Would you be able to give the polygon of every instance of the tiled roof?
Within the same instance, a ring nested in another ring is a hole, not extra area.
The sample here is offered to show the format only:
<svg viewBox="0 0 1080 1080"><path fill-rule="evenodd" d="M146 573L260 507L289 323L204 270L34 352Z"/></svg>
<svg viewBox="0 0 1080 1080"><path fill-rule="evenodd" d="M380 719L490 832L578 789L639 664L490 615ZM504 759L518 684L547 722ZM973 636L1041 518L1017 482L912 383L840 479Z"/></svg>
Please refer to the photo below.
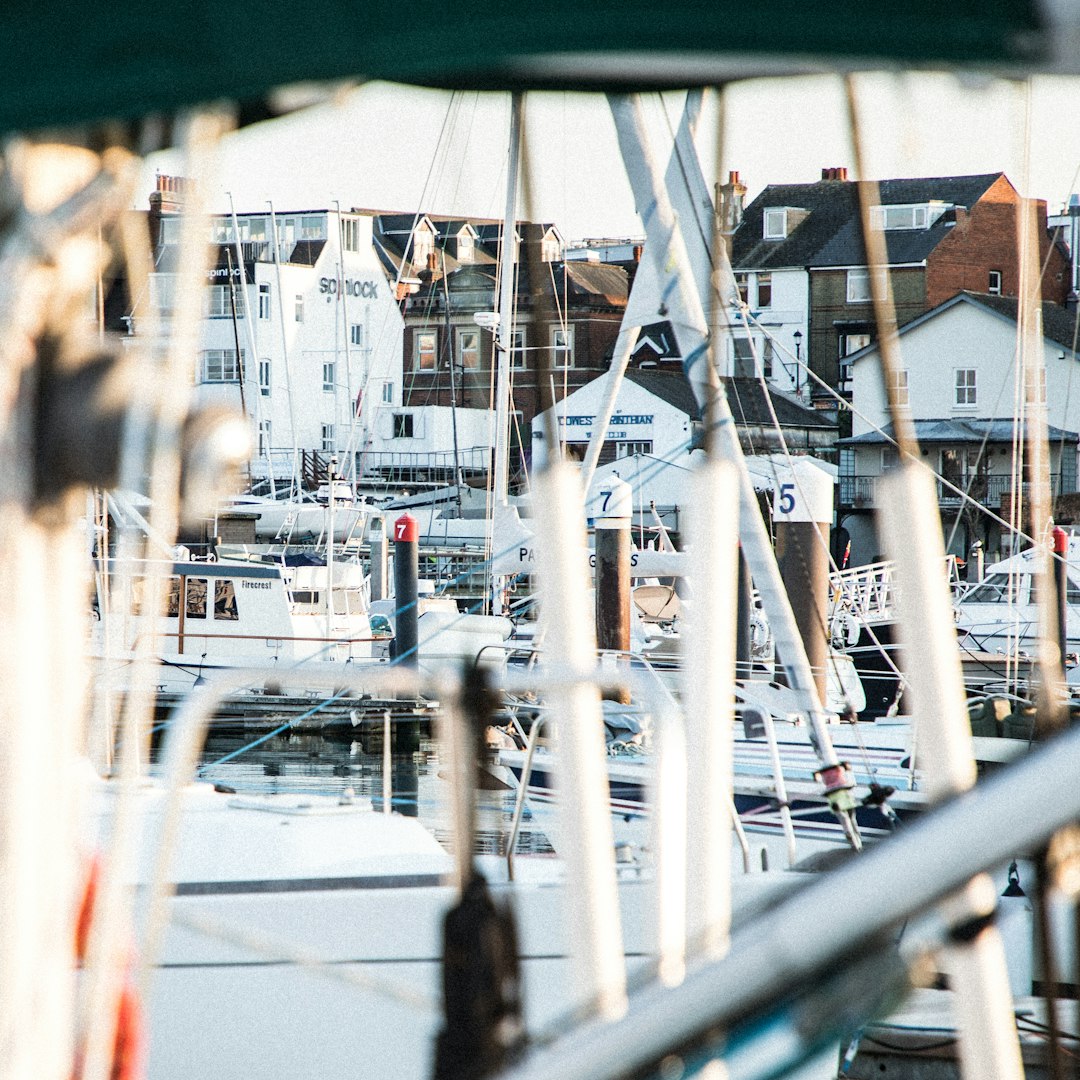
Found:
<svg viewBox="0 0 1080 1080"><path fill-rule="evenodd" d="M732 264L737 268L756 269L860 265L866 262L859 219L858 186L850 181L826 180L808 184L768 185L747 207L733 237ZM881 205L914 204L937 201L971 208L1003 174L994 173L967 176L884 180L878 184ZM885 234L891 263L921 262L949 231L951 216L947 214L928 230L891 230ZM809 214L784 239L763 240L764 210L785 207L805 210Z"/></svg>
<svg viewBox="0 0 1080 1080"><path fill-rule="evenodd" d="M917 440L921 444L966 443L1010 443L1014 438L1015 418L973 419L947 419L923 419L913 421ZM871 431L849 438L838 440L837 445L850 447L891 444L895 442L891 421L880 431ZM1048 438L1052 441L1076 442L1080 437L1076 432L1069 432L1048 424Z"/></svg>
<svg viewBox="0 0 1080 1080"><path fill-rule="evenodd" d="M774 426L773 415L769 408L769 399L781 428L802 428L831 429L836 426L819 411L808 407L793 397L770 386L767 400L761 383L758 379L741 377L721 379L737 426ZM685 374L681 371L633 368L626 371L625 378L696 419L701 419L701 411Z"/></svg>

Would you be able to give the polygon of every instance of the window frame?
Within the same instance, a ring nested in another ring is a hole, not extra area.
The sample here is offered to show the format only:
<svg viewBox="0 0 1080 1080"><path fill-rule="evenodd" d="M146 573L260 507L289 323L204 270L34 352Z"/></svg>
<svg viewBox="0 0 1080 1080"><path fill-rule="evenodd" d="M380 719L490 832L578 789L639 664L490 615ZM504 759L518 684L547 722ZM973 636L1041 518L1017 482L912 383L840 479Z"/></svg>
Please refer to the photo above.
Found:
<svg viewBox="0 0 1080 1080"><path fill-rule="evenodd" d="M237 384L242 381L245 355L244 349L240 348L238 356L236 348L224 348L222 349L203 349L200 358L200 383L211 384ZM215 362L221 375L212 378L211 367ZM233 376L227 377L230 362Z"/></svg>
<svg viewBox="0 0 1080 1080"><path fill-rule="evenodd" d="M765 272L756 274L756 307L760 309L772 308L772 298L773 284L771 272Z"/></svg>
<svg viewBox="0 0 1080 1080"><path fill-rule="evenodd" d="M331 358L322 360L322 386L323 392L332 393L336 391L337 363L336 358Z"/></svg>
<svg viewBox="0 0 1080 1080"><path fill-rule="evenodd" d="M457 361L460 370L476 370L480 368L480 333L478 329L460 329L457 333ZM471 353L473 359L471 363L466 362L466 353ZM473 343L471 348L466 348L466 342L470 338Z"/></svg>
<svg viewBox="0 0 1080 1080"><path fill-rule="evenodd" d="M439 338L438 329L415 329L413 335L413 371L420 373L433 373L438 370ZM430 339L430 347L424 347L425 339ZM430 355L430 363L425 363L424 358Z"/></svg>
<svg viewBox="0 0 1080 1080"><path fill-rule="evenodd" d="M872 294L869 268L849 268L846 272L846 303L867 303L872 301ZM862 290L858 288L858 283L863 283L865 287L865 295L862 295Z"/></svg>
<svg viewBox="0 0 1080 1080"><path fill-rule="evenodd" d="M382 385L382 404L393 404L394 390L394 383L389 381L384 381Z"/></svg>
<svg viewBox="0 0 1080 1080"><path fill-rule="evenodd" d="M901 406L910 406L910 374L909 369L904 368L890 373L897 391L897 403Z"/></svg>
<svg viewBox="0 0 1080 1080"><path fill-rule="evenodd" d="M763 239L768 240L785 239L788 234L788 209L784 207L773 207L763 209ZM774 224L770 229L770 220L776 222L776 215L780 215L780 226L778 232Z"/></svg>
<svg viewBox="0 0 1080 1080"><path fill-rule="evenodd" d="M258 309L259 319L264 321L271 319L271 288L269 283L258 283Z"/></svg>
<svg viewBox="0 0 1080 1080"><path fill-rule="evenodd" d="M415 430L414 417L412 413L401 412L392 414L393 433L392 439L407 438L411 439L415 437Z"/></svg>
<svg viewBox="0 0 1080 1080"><path fill-rule="evenodd" d="M364 348L363 337L363 323L352 323L350 326L350 344L355 347L360 348Z"/></svg>
<svg viewBox="0 0 1080 1080"><path fill-rule="evenodd" d="M214 283L207 286L205 317L213 319L232 318L233 314L233 296L235 296L235 313L237 319L245 318L244 288L226 283Z"/></svg>
<svg viewBox="0 0 1080 1080"><path fill-rule="evenodd" d="M987 291L989 295L1002 295L1003 283L1003 272L999 269L988 269L988 280ZM995 276L996 278L996 286L995 283Z"/></svg>
<svg viewBox="0 0 1080 1080"><path fill-rule="evenodd" d="M954 368L954 408L973 408L977 406L977 369L972 367Z"/></svg>
<svg viewBox="0 0 1080 1080"><path fill-rule="evenodd" d="M261 395L268 398L271 394L272 380L272 359L269 357L260 357L258 364L258 384Z"/></svg>
<svg viewBox="0 0 1080 1080"><path fill-rule="evenodd" d="M330 454L334 453L336 448L335 439L335 425L332 423L321 423L321 452L325 454Z"/></svg>
<svg viewBox="0 0 1080 1080"><path fill-rule="evenodd" d="M569 324L565 325L556 324L550 327L549 340L553 369L570 369L575 367L575 327ZM566 344L561 345L557 342L561 336ZM565 358L565 362L559 362L560 353Z"/></svg>
<svg viewBox="0 0 1080 1080"><path fill-rule="evenodd" d="M525 328L518 328L511 331L510 367L515 370L524 370L527 366L527 337ZM520 345L516 343L520 340Z"/></svg>
<svg viewBox="0 0 1080 1080"><path fill-rule="evenodd" d="M294 321L297 323L304 323L304 298L303 294L295 294L294 309Z"/></svg>

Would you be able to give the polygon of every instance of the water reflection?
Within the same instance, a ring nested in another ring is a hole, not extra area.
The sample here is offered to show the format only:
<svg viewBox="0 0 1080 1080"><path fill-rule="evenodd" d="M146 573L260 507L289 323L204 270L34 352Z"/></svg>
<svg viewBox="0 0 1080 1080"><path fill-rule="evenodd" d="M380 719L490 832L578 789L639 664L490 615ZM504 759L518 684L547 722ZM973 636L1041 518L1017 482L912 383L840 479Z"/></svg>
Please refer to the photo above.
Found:
<svg viewBox="0 0 1080 1080"><path fill-rule="evenodd" d="M383 809L383 753L368 753L360 743L326 739L312 734L285 734L245 750L253 740L243 734L219 732L209 736L200 759L199 776L239 792L307 794L342 794L350 788L358 799L370 799L375 810ZM454 848L447 761L440 760L438 743L424 738L413 752L394 752L391 757L392 805L393 811L417 818L451 852ZM513 817L514 791L488 776L485 788L478 793L476 853L504 855ZM545 835L526 813L518 838L517 855L550 855L553 851Z"/></svg>

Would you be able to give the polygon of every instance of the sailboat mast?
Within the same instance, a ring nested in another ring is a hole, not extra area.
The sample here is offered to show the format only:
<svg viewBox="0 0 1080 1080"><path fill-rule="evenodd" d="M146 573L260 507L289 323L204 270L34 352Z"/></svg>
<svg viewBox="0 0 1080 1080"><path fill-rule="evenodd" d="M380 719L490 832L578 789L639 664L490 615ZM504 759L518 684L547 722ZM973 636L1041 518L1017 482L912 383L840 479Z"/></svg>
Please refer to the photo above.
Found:
<svg viewBox="0 0 1080 1080"><path fill-rule="evenodd" d="M511 360L513 337L514 286L516 275L517 248L516 243L516 212L523 106L523 94L513 93L511 103L510 134L505 213L503 222L498 304L499 320L496 354L497 360L493 502L492 523L498 515L499 508L508 506L509 466L509 419ZM504 608L498 576L492 579L492 614L503 614Z"/></svg>

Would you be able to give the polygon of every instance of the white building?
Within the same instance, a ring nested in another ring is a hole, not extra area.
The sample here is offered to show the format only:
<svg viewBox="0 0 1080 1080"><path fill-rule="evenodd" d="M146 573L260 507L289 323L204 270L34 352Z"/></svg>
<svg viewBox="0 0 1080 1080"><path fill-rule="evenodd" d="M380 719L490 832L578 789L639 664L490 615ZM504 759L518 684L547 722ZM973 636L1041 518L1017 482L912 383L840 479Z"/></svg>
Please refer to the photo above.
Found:
<svg viewBox="0 0 1080 1080"><path fill-rule="evenodd" d="M991 555L1002 549L1001 527L955 491L956 487L1001 517L1008 518L1011 491L1028 480L1026 466L1012 457L1014 421L1026 390L1017 378L1017 300L982 294L961 293L901 328L899 338L903 367L897 376L899 394L910 410L924 460L939 474L939 499L944 530L954 553L964 556L977 539ZM853 435L842 442L839 499L841 522L851 535L853 563L871 560L883 550L873 534L871 514L876 505L876 479L898 462L877 347L871 344L853 356ZM1075 315L1054 304L1043 304L1043 377L1030 376L1035 399L1040 402L1049 428L1051 484L1055 500L1078 491L1077 446L1080 423L1080 356L1072 349Z"/></svg>
<svg viewBox="0 0 1080 1080"><path fill-rule="evenodd" d="M242 408L251 419L257 454L252 466L253 476L266 475L272 463L277 478L292 476L294 451L309 463L336 453L341 470L351 476L367 446L369 432L381 413L400 403L403 324L395 299L372 248L370 218L332 209L298 213L221 215L210 219L213 264L207 272L199 350L193 375L198 402ZM175 296L175 275L181 219L166 212L160 216L151 287L167 335ZM136 303L132 328L140 322Z"/></svg>

